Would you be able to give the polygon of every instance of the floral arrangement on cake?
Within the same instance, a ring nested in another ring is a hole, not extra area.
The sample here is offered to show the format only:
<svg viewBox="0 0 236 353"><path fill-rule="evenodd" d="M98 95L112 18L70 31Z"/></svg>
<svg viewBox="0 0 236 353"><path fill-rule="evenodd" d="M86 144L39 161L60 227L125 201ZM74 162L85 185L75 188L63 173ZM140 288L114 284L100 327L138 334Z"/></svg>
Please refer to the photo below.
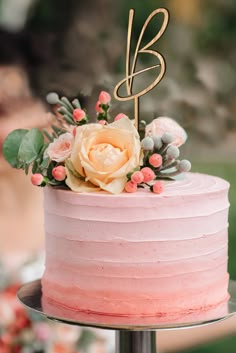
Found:
<svg viewBox="0 0 236 353"><path fill-rule="evenodd" d="M15 130L8 135L3 146L3 154L12 167L24 170L27 175L30 169L32 173L31 180L32 184L41 187L48 185L55 187L61 187L69 189L75 192L90 192L105 191L115 195L124 191L131 193L135 192L140 188L149 188L153 193L160 194L164 189L164 180L171 179L184 172L190 171L191 163L186 160L180 160L180 154L179 147L187 140L187 134L179 124L170 118L163 117L155 119L147 125L142 121L145 131L145 136L141 141L139 133L133 122L122 112L112 119L109 113L111 105L111 97L109 93L102 91L96 104L96 123L89 123L89 118L86 110L81 108L78 98L71 102L65 97L60 98L56 93L48 93L47 98L48 103L56 107L56 123L51 126L51 132L46 130L41 131L36 128L30 130L22 129Z"/></svg>

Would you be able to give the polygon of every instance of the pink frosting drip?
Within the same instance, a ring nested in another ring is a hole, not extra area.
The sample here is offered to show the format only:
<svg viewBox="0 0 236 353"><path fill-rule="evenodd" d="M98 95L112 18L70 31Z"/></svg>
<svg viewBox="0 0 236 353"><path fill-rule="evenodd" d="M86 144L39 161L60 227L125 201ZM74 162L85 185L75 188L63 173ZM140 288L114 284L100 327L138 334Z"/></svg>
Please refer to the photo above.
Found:
<svg viewBox="0 0 236 353"><path fill-rule="evenodd" d="M228 285L227 262L228 194L229 184L221 179L205 175L188 173L184 180L167 183L164 194L155 195L144 189L134 194L107 195L106 193L90 194L77 194L73 192L46 188L45 195L46 268L43 280L44 307L62 314L65 310L75 314L92 312L99 315L126 316L134 318L139 316L162 317L168 315L180 316L193 311L200 312L215 307L228 299L227 289Z"/></svg>

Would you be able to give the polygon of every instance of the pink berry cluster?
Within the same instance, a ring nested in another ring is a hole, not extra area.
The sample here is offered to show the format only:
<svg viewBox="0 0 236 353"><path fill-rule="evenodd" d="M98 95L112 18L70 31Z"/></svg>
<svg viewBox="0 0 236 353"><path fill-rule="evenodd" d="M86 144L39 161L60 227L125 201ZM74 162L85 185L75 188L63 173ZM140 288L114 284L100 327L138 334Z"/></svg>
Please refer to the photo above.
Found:
<svg viewBox="0 0 236 353"><path fill-rule="evenodd" d="M125 187L126 192L132 193L137 191L138 188L142 188L149 187L151 191L157 194L161 194L164 190L164 184L161 180L170 179L184 172L190 171L191 167L191 163L187 160L179 160L180 153L179 148L172 144L175 138L169 133L164 133L162 137L156 136L147 136L141 141L141 145L144 157L141 169L127 175L128 182Z"/></svg>
<svg viewBox="0 0 236 353"><path fill-rule="evenodd" d="M48 103L52 105L57 106L57 111L65 122L70 125L75 126L74 133L75 134L77 126L83 125L89 123L89 118L87 114L85 109L82 109L79 100L75 99L71 102L65 97L59 97L57 93L52 92L48 94L46 98ZM111 105L111 96L107 91L102 91L99 95L98 100L95 106L95 110L97 114L97 122L102 125L105 125L109 123L111 119L110 120L109 112ZM114 119L114 122L128 116L120 112Z"/></svg>
<svg viewBox="0 0 236 353"><path fill-rule="evenodd" d="M68 98L64 97L59 97L57 93L53 92L49 93L46 97L47 102L52 105L57 106L57 111L65 122L70 125L75 126L83 125L87 123L88 123L89 120L85 110L82 109L80 103L78 99L74 99L71 103Z"/></svg>
<svg viewBox="0 0 236 353"><path fill-rule="evenodd" d="M108 113L111 106L111 97L109 93L105 91L102 91L99 96L98 100L95 106L95 109L97 113L97 120L99 124L105 125L107 124L109 120L109 116ZM127 115L123 114L124 113L119 113L114 119L114 121L117 121L121 119L126 117L127 119Z"/></svg>
<svg viewBox="0 0 236 353"><path fill-rule="evenodd" d="M64 166L60 165L55 167L54 167L51 172L52 176L56 182L61 182L65 180L66 178L66 170ZM32 174L31 179L31 183L35 186L39 186L44 187L49 182L49 178L39 173L34 173L36 174ZM50 183L51 185L51 182Z"/></svg>
<svg viewBox="0 0 236 353"><path fill-rule="evenodd" d="M143 188L147 185L149 187L151 191L157 194L161 194L164 190L164 183L161 181L155 181L155 175L154 171L150 168L149 167L145 167L140 170L134 171L135 172L129 174L128 177L129 181L127 182L125 187L125 191L129 193L133 193L136 192L139 187Z"/></svg>
<svg viewBox="0 0 236 353"><path fill-rule="evenodd" d="M162 137L158 136L147 136L141 141L141 145L144 153L143 166L151 169L155 175L155 179L169 179L175 177L180 174L184 172L189 172L191 169L191 163L187 160L180 160L180 151L178 147L173 144L174 138L172 134L168 133L163 133Z"/></svg>

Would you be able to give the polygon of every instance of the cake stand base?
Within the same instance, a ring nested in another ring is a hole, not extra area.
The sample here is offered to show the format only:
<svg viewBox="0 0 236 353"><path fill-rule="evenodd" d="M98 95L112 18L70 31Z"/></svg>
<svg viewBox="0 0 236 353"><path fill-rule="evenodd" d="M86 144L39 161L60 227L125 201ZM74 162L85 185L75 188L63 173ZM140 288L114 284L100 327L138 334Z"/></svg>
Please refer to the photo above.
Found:
<svg viewBox="0 0 236 353"><path fill-rule="evenodd" d="M116 353L157 353L156 348L156 332L154 331L116 331Z"/></svg>
<svg viewBox="0 0 236 353"><path fill-rule="evenodd" d="M139 318L132 322L124 318L115 318L111 319L110 317L82 313L73 318L66 315L59 317L55 314L58 311L46 312L42 306L42 298L41 279L36 281L23 285L18 292L18 298L25 307L52 320L72 325L93 327L116 330L116 353L156 353L156 332L153 330L173 330L208 325L228 318L236 314L236 282L230 281L229 289L230 297L229 303L224 303L220 310L215 310L203 313L203 316L197 315L187 315L177 320L172 321L167 318L163 319L157 317L150 319L144 318Z"/></svg>

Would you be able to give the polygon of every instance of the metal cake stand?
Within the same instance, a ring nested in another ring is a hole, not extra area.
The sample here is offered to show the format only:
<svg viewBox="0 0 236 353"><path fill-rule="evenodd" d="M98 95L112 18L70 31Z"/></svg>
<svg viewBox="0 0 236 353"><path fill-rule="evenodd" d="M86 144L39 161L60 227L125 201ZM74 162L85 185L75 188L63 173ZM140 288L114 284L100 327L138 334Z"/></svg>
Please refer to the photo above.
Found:
<svg viewBox="0 0 236 353"><path fill-rule="evenodd" d="M113 322L110 317L102 315L100 317L89 314L85 315L77 316L75 320L65 317L58 317L49 313L44 311L41 303L42 299L41 280L37 280L22 286L18 292L18 298L25 307L52 320L72 325L92 327L107 329L116 330L116 353L156 353L156 331L161 330L173 330L207 325L224 320L236 314L236 281L231 281L229 287L230 299L226 306L225 304L222 310L218 311L206 312L201 316L186 315L180 319L168 322L167 317L165 321L155 318L150 321L150 319L140 318L134 322L130 322L125 318L119 318Z"/></svg>

